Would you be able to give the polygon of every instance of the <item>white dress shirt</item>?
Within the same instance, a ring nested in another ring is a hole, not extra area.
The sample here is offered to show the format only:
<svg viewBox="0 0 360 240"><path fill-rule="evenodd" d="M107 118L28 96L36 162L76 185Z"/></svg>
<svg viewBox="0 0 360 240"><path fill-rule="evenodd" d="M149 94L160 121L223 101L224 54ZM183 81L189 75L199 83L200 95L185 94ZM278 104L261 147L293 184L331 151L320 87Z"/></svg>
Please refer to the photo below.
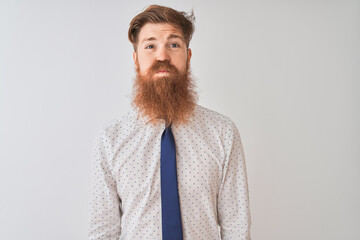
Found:
<svg viewBox="0 0 360 240"><path fill-rule="evenodd" d="M203 107L196 105L195 113L187 125L171 125L175 140L179 196L184 240L239 240L250 239L250 213L248 187L244 154L239 133L235 125L229 118ZM136 240L141 239L162 240L160 165L160 150L161 136L165 128L165 124L162 120L155 126L146 122L145 118L138 118L136 112L133 110L125 116L108 124L100 133L95 142L91 172L91 180L89 210L89 239L107 239Z"/></svg>

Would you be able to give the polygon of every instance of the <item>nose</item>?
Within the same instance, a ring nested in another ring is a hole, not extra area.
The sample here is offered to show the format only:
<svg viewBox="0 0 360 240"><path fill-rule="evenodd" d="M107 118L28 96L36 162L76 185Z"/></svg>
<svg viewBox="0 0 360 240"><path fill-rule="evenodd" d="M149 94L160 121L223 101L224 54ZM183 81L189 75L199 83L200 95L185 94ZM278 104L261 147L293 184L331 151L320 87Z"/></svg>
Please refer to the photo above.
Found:
<svg viewBox="0 0 360 240"><path fill-rule="evenodd" d="M162 47L158 49L157 60L160 61L169 60L169 55L167 50L166 47Z"/></svg>

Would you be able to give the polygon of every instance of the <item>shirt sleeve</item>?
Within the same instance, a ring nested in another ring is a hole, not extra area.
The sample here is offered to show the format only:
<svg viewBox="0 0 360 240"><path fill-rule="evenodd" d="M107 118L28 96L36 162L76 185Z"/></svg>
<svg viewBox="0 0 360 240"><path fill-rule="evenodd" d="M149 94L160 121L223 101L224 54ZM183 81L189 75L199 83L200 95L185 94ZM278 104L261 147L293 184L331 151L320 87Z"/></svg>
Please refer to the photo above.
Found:
<svg viewBox="0 0 360 240"><path fill-rule="evenodd" d="M238 130L233 122L231 122L231 126L227 134L227 138L225 142L225 149L226 155L223 167L223 173L222 180L218 196L218 203L217 207L218 213L218 220L220 228L222 240L250 240L250 230L251 220L250 215L249 196L247 178L246 168L243 148Z"/></svg>
<svg viewBox="0 0 360 240"><path fill-rule="evenodd" d="M89 240L107 239L112 240L119 239L120 233L120 222L121 218L120 207L120 200L117 191L116 183L109 166L109 154L108 156L109 148L109 142L105 140L103 131L102 134L95 140L93 148L93 157L91 165L90 176L89 210Z"/></svg>

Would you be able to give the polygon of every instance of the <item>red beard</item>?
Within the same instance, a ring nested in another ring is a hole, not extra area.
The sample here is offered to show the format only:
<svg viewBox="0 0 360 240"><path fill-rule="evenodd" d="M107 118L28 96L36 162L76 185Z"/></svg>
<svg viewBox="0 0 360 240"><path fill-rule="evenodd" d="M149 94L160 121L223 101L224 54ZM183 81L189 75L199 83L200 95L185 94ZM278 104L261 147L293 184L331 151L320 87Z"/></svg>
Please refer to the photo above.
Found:
<svg viewBox="0 0 360 240"><path fill-rule="evenodd" d="M188 64L185 71L181 73L177 70L175 66L171 65L168 60L163 61L155 61L145 76L140 75L140 68L138 62L136 62L136 76L133 88L133 104L141 115L148 117L150 123L156 124L160 120L164 120L167 126L172 123L175 124L186 124L192 115L197 101L197 95ZM169 76L154 78L155 73L160 70L168 70Z"/></svg>

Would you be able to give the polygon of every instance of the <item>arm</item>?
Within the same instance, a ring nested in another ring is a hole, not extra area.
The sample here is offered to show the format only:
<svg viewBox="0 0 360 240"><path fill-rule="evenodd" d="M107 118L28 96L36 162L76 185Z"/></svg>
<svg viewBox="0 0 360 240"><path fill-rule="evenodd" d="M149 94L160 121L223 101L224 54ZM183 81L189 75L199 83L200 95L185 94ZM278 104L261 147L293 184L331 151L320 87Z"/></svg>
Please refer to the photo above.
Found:
<svg viewBox="0 0 360 240"><path fill-rule="evenodd" d="M226 156L223 168L223 175L218 197L218 218L222 240L250 240L250 228L251 222L250 215L249 196L248 189L246 168L243 148L238 130L233 122L231 122L231 126L227 133L228 138L226 142Z"/></svg>
<svg viewBox="0 0 360 240"><path fill-rule="evenodd" d="M120 234L120 200L117 193L116 182L109 167L107 149L109 149L106 141L104 141L104 133L96 139L93 151L93 160L91 165L90 182L89 209L89 240L105 239L114 240L119 238Z"/></svg>

